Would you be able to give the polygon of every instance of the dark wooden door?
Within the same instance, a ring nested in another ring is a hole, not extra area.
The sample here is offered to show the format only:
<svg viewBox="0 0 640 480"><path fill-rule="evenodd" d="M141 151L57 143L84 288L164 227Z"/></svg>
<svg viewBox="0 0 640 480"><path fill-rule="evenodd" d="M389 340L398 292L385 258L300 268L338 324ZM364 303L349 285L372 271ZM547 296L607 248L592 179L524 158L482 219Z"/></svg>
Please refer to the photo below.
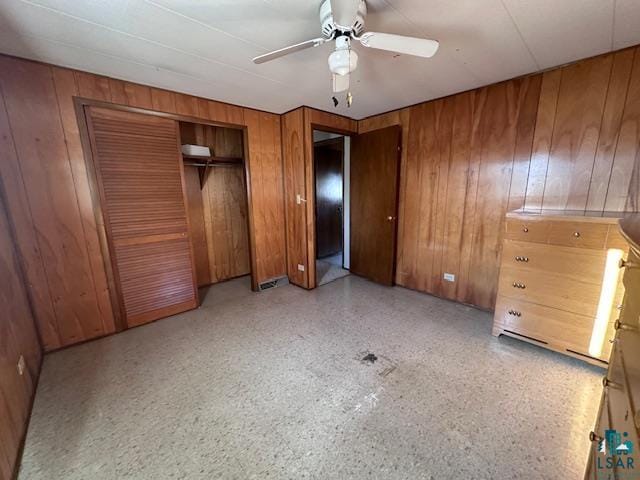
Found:
<svg viewBox="0 0 640 480"><path fill-rule="evenodd" d="M343 150L344 138L340 138L314 146L316 230L316 258L322 258L340 253L342 249L343 199Z"/></svg>
<svg viewBox="0 0 640 480"><path fill-rule="evenodd" d="M155 116L91 107L87 117L107 236L111 253L112 265L122 308L127 325L131 327L194 308L198 304L194 261L189 235L189 223L186 206L183 165L179 147L178 127L175 121Z"/></svg>
<svg viewBox="0 0 640 480"><path fill-rule="evenodd" d="M401 131L401 126L392 126L352 137L350 167L350 268L351 272L385 285L392 285L394 280L397 222L397 210Z"/></svg>

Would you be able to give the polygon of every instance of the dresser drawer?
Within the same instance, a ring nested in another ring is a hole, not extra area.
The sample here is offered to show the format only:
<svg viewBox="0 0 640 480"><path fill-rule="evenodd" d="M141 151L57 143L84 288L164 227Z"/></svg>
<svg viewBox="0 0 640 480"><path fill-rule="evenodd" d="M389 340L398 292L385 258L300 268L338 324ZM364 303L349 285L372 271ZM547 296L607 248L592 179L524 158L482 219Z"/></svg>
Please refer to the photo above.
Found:
<svg viewBox="0 0 640 480"><path fill-rule="evenodd" d="M582 282L601 285L607 258L606 252L591 249L575 248L516 241L505 241L503 246L502 259L502 265L524 270L538 271L544 273L554 273L563 274L568 278Z"/></svg>
<svg viewBox="0 0 640 480"><path fill-rule="evenodd" d="M630 290L624 297L621 311L619 315L623 324L640 328L640 296L635 294Z"/></svg>
<svg viewBox="0 0 640 480"><path fill-rule="evenodd" d="M640 417L640 328L637 314L629 315L629 307L632 303L636 312L640 298L631 299L627 298L625 304L620 320L618 329L616 333L616 350L619 356L623 374L624 381L628 387L631 406ZM639 416L637 428L640 432L640 418Z"/></svg>
<svg viewBox="0 0 640 480"><path fill-rule="evenodd" d="M623 441L629 440L633 442L635 450L637 447L637 430L630 392L627 389L628 384L625 372L625 362L626 358L621 350L620 343L616 342L612 353L610 362L606 377L605 386L605 392L608 398L610 413L610 426L621 434ZM627 437L623 436L626 431Z"/></svg>
<svg viewBox="0 0 640 480"><path fill-rule="evenodd" d="M552 221L550 227L548 239L550 244L564 246L604 250L606 243L609 229L609 225L605 224L584 222L562 221Z"/></svg>
<svg viewBox="0 0 640 480"><path fill-rule="evenodd" d="M534 218L520 219L522 218L506 218L506 226L505 239L529 242L546 243L548 239L550 227L550 221Z"/></svg>
<svg viewBox="0 0 640 480"><path fill-rule="evenodd" d="M591 317L596 316L601 290L601 286L591 283L579 282L564 274L534 272L525 269L503 266L500 273L499 284L499 294L506 297L556 308Z"/></svg>
<svg viewBox="0 0 640 480"><path fill-rule="evenodd" d="M502 329L540 341L550 344L556 348L590 356L589 347L593 331L594 319L590 317L510 298L502 296L498 296L495 313L494 322ZM609 322L607 331L603 340L601 354L594 357L604 361L608 361L612 345L608 340L614 336L613 322Z"/></svg>

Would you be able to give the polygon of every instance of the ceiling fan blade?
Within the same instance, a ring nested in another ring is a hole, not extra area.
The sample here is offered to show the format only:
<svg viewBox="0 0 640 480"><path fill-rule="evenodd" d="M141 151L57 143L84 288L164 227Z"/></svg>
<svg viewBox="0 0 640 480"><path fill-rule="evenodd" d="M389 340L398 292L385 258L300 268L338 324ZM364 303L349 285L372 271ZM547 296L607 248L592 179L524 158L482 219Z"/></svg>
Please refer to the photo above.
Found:
<svg viewBox="0 0 640 480"><path fill-rule="evenodd" d="M439 42L435 40L424 39L384 33L372 32L366 32L359 39L363 46L378 49L401 53L411 55L429 58L433 56L437 51L439 47Z"/></svg>
<svg viewBox="0 0 640 480"><path fill-rule="evenodd" d="M350 74L343 75L333 74L333 92L336 93L342 92L348 90L350 86Z"/></svg>
<svg viewBox="0 0 640 480"><path fill-rule="evenodd" d="M360 0L330 0L332 13L334 24L345 29L349 29L352 27L357 15L360 2Z"/></svg>
<svg viewBox="0 0 640 480"><path fill-rule="evenodd" d="M254 58L253 61L256 64L261 64L284 56L289 54L309 48L318 46L328 41L324 38L321 37L313 39L277 50L268 53Z"/></svg>

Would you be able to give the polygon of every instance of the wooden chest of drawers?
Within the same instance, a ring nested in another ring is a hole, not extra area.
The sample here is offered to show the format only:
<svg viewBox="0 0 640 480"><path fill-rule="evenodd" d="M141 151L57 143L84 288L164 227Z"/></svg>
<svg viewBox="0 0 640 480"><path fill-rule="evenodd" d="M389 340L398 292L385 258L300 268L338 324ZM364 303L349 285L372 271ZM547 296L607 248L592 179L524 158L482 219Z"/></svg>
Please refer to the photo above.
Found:
<svg viewBox="0 0 640 480"><path fill-rule="evenodd" d="M622 220L623 231L626 224L636 227L636 239L629 238L631 249L627 260L623 263L625 292L619 319L615 323L615 337L613 341L613 349L607 373L603 378L603 392L596 426L589 436L593 443L586 469L585 480L600 480L606 478L636 478L639 458L638 451L640 436L640 217L634 221ZM627 452L617 450L615 445L619 441L619 445L631 445L631 450ZM635 466L630 469L630 462Z"/></svg>
<svg viewBox="0 0 640 480"><path fill-rule="evenodd" d="M609 359L614 331L614 322L618 316L624 290L618 262L625 258L628 245L618 231L617 217L602 216L598 217L558 214L530 214L522 212L511 212L506 217L499 286L493 328L493 335L508 335L594 363L602 365Z"/></svg>

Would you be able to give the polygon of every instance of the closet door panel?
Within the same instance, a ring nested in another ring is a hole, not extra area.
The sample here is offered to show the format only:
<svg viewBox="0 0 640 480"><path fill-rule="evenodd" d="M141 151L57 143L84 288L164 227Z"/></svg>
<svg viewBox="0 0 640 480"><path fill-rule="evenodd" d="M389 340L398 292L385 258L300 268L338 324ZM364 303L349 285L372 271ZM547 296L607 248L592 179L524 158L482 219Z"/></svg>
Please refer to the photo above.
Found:
<svg viewBox="0 0 640 480"><path fill-rule="evenodd" d="M120 273L120 279L128 326L134 326L195 307L191 257L188 238L177 238L175 239L136 244L125 244L116 246L116 256Z"/></svg>
<svg viewBox="0 0 640 480"><path fill-rule="evenodd" d="M189 238L189 222L186 208L184 180L176 122L163 118L120 111L91 107L88 111L88 121L109 245L113 252L113 269L118 282L120 300L128 326L134 326L197 307L197 295L192 247Z"/></svg>

